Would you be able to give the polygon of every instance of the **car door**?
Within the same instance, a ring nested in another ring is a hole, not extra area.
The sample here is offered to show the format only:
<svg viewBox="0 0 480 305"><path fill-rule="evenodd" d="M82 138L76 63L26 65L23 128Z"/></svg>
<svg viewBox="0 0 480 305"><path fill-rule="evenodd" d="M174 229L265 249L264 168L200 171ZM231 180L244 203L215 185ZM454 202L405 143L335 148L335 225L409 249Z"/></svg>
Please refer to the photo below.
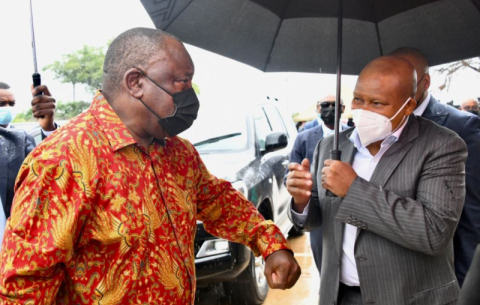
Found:
<svg viewBox="0 0 480 305"><path fill-rule="evenodd" d="M291 149L291 144L293 144L288 131L277 108L272 105L264 105L263 108L270 126L271 132L280 132L286 134L289 142L288 146L275 152L269 153L269 162L272 168L274 179L274 195L273 201L277 221L281 222L286 216L286 209L288 205L289 198L289 194L283 182L284 174L289 162L289 157Z"/></svg>

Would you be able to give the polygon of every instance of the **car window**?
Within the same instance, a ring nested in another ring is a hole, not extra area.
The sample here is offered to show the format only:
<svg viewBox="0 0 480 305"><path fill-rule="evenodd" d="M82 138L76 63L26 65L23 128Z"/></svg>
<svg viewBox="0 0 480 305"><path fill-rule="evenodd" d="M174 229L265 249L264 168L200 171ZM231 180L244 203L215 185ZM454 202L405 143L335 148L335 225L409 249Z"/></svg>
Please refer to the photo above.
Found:
<svg viewBox="0 0 480 305"><path fill-rule="evenodd" d="M268 105L263 107L266 113L271 127L273 132L282 132L287 134L288 136L288 132L287 132L284 124L277 110L274 106L270 106Z"/></svg>
<svg viewBox="0 0 480 305"><path fill-rule="evenodd" d="M267 135L271 133L272 131L270 124L263 109L263 107L256 107L254 111L254 121L256 137L258 138L260 145L260 150L265 150L265 142Z"/></svg>
<svg viewBox="0 0 480 305"><path fill-rule="evenodd" d="M207 105L205 107L201 107L197 119L193 124L191 128L180 134L181 137L189 140L196 148L199 153L231 152L240 151L247 149L248 142L247 118L244 111L225 107L217 107L213 108Z"/></svg>

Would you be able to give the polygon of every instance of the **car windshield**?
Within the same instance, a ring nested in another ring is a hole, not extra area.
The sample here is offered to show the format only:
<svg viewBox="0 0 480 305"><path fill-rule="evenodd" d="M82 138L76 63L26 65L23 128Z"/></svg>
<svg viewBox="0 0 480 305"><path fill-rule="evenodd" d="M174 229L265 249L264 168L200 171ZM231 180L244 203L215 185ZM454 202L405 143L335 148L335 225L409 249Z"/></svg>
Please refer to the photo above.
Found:
<svg viewBox="0 0 480 305"><path fill-rule="evenodd" d="M200 153L241 151L247 149L247 141L248 137L247 130L247 118L244 111L235 111L231 108L222 108L208 109L208 107L201 107L197 119L193 124L191 128L179 135L190 141Z"/></svg>

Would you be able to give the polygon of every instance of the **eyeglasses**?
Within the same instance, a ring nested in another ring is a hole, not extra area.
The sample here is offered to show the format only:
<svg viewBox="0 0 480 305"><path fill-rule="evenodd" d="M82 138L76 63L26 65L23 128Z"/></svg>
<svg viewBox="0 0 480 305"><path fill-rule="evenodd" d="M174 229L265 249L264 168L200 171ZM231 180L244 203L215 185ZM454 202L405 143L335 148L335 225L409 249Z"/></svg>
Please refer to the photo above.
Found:
<svg viewBox="0 0 480 305"><path fill-rule="evenodd" d="M325 109L331 107L333 107L334 109L335 105L335 101L324 101L318 104L322 107L321 108Z"/></svg>

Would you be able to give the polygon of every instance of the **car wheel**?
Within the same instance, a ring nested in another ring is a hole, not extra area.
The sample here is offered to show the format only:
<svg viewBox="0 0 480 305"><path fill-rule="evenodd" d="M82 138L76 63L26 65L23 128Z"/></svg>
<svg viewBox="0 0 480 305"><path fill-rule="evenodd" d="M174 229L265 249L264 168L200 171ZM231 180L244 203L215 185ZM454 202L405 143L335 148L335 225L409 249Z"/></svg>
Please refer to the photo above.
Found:
<svg viewBox="0 0 480 305"><path fill-rule="evenodd" d="M267 280L264 274L265 264L263 257L255 257L252 252L249 265L234 281L228 282L224 282L225 295L231 300L231 304L235 304L242 305L249 304L259 305L263 303L269 291Z"/></svg>

